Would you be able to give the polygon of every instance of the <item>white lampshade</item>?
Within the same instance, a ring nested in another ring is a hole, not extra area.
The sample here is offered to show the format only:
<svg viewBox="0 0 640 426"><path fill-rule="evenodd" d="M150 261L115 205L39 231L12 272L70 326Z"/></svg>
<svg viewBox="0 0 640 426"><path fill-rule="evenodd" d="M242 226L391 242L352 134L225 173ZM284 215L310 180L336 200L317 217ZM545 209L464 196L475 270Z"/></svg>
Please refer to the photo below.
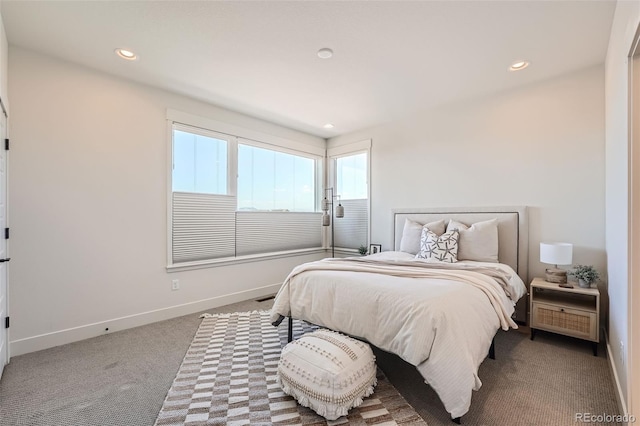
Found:
<svg viewBox="0 0 640 426"><path fill-rule="evenodd" d="M572 264L572 244L568 243L540 243L540 262L549 264L560 265L568 265Z"/></svg>
<svg viewBox="0 0 640 426"><path fill-rule="evenodd" d="M338 218L343 218L344 216L344 207L340 204L336 207L335 212L335 216Z"/></svg>

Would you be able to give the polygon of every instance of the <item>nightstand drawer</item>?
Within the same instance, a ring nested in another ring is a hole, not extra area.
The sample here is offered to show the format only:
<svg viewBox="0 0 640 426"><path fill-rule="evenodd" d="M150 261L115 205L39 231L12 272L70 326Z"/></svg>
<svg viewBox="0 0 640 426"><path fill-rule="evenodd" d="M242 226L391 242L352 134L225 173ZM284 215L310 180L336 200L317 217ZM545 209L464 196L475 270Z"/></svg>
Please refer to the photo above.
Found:
<svg viewBox="0 0 640 426"><path fill-rule="evenodd" d="M533 302L531 316L531 327L533 328L555 332L563 334L593 341L597 341L598 337L597 332L597 316L596 312L587 311L562 307L555 305Z"/></svg>

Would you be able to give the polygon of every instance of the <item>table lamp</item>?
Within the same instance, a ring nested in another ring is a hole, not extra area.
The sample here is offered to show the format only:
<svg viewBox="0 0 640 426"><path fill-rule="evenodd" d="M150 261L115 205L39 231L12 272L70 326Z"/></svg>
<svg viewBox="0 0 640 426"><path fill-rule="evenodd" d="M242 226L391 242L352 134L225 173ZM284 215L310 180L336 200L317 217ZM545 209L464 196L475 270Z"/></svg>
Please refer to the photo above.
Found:
<svg viewBox="0 0 640 426"><path fill-rule="evenodd" d="M573 286L567 283L567 270L558 269L557 265L570 265L572 262L572 244L568 243L544 243L540 242L540 262L555 265L555 268L546 268L546 282L557 283L563 287L571 287Z"/></svg>

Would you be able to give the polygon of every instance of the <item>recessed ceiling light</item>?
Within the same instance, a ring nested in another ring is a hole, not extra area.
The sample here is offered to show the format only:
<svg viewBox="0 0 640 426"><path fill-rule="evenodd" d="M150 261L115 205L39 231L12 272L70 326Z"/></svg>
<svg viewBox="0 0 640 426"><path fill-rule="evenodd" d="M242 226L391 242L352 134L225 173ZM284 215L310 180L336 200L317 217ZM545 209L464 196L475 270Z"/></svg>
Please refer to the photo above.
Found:
<svg viewBox="0 0 640 426"><path fill-rule="evenodd" d="M332 49L328 48L320 48L322 49L318 50L317 54L319 58L326 59L330 58L333 56L333 52Z"/></svg>
<svg viewBox="0 0 640 426"><path fill-rule="evenodd" d="M330 123L328 123L323 126L326 129L330 129L334 128L334 125Z"/></svg>
<svg viewBox="0 0 640 426"><path fill-rule="evenodd" d="M530 63L527 61L523 60L519 60L512 63L509 68L510 71L516 71L524 69L528 67Z"/></svg>
<svg viewBox="0 0 640 426"><path fill-rule="evenodd" d="M129 50L121 48L117 48L116 50L115 48L115 53L120 57L127 60L135 60L137 59L137 55L133 52Z"/></svg>

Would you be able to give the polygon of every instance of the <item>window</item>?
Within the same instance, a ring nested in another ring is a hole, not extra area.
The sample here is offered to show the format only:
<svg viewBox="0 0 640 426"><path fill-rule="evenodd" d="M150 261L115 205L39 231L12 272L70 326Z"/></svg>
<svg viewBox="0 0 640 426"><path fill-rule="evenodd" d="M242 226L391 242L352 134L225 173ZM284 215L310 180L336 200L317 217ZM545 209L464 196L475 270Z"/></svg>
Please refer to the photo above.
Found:
<svg viewBox="0 0 640 426"><path fill-rule="evenodd" d="M322 247L321 214L316 211L320 190L318 186L322 156L312 152L304 152L184 124L171 122L171 175L169 264L175 266L218 262L222 259L231 260L243 256L317 248Z"/></svg>
<svg viewBox="0 0 640 426"><path fill-rule="evenodd" d="M329 149L328 154L330 161L331 174L329 181L336 189L336 194L340 196L341 203L345 209L344 218L334 220L335 231L334 236L335 247L356 249L363 245L368 248L369 238L369 152L371 142L370 140Z"/></svg>
<svg viewBox="0 0 640 426"><path fill-rule="evenodd" d="M204 130L199 128L174 123L172 127L171 220L171 256L170 263L180 263L235 256L235 198L230 196L234 193L230 177L231 171L229 164L230 152L234 147L235 139L231 136Z"/></svg>
<svg viewBox="0 0 640 426"><path fill-rule="evenodd" d="M184 192L218 194L228 194L227 182L228 174L228 143L223 136L217 138L211 134L206 135L197 133L196 129L182 130L177 125L173 133L173 173L172 186L174 192Z"/></svg>
<svg viewBox="0 0 640 426"><path fill-rule="evenodd" d="M342 198L351 200L368 198L367 171L367 152L363 152L357 154L336 158L336 183L337 193L341 194Z"/></svg>
<svg viewBox="0 0 640 426"><path fill-rule="evenodd" d="M315 159L243 144L238 145L238 210L250 211L257 210L308 212L316 211L315 169L316 165Z"/></svg>
<svg viewBox="0 0 640 426"><path fill-rule="evenodd" d="M321 216L316 209L319 192L317 175L319 171L322 158L288 150L284 148L241 138L238 142L238 163L236 231L236 256L311 248L319 248L322 244L322 231L319 224Z"/></svg>

